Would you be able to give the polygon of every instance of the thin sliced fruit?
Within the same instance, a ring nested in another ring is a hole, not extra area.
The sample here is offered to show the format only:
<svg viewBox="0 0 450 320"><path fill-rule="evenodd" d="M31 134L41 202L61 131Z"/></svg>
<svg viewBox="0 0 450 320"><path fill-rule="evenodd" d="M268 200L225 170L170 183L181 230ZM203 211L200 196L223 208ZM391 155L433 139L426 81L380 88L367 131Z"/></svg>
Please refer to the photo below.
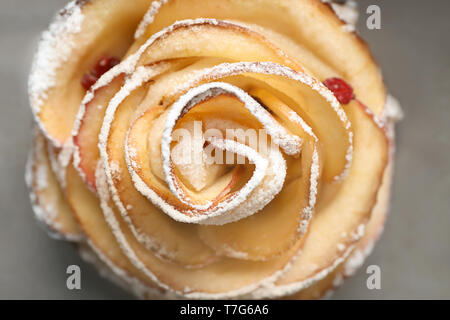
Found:
<svg viewBox="0 0 450 320"><path fill-rule="evenodd" d="M113 186L117 191L117 197L116 201L123 209L122 215L128 217L128 225L136 228L134 235L142 238L141 242L146 243L147 247L164 258L174 261L182 265L193 266L202 265L215 259L215 254L200 241L193 226L176 222L164 213L156 206L135 189L134 182L128 170L125 158L125 143L129 125L135 110L139 107L147 91L147 86L142 86L131 92L114 112L114 116L107 139L106 149L113 179Z"/></svg>
<svg viewBox="0 0 450 320"><path fill-rule="evenodd" d="M306 281L313 278L320 272L329 268L333 268L333 264L344 256L345 252L353 247L363 235L367 223L370 218L381 185L384 172L389 159L389 141L384 130L379 127L365 107L357 101L353 101L345 108L352 125L354 133L354 154L348 177L342 181L324 185L317 206L316 213L311 222L310 230L304 244L302 252L293 264L292 268L285 273L276 284L280 286L288 286L301 288Z"/></svg>
<svg viewBox="0 0 450 320"><path fill-rule="evenodd" d="M267 39L273 42L297 61L303 65L322 81L329 77L340 76L350 83L359 99L379 116L383 111L386 98L386 90L378 67L372 56L366 43L355 34L347 32L342 28L343 23L326 4L308 0L304 1L291 0L285 1L263 0L230 0L225 2L221 0L185 0L181 1L170 2L160 8L142 35L132 47L131 51L135 51L141 44L153 34L174 23L185 19L208 18L237 21L256 25L284 36L300 48L295 50L291 44L286 44L277 37L273 37L270 32L264 34Z"/></svg>
<svg viewBox="0 0 450 320"><path fill-rule="evenodd" d="M147 0L138 0L133 2L108 0L98 0L94 1L79 1L80 5L71 3L69 6L79 6L69 12L63 10L60 20L66 19L68 26L58 28L64 30L70 30L66 43L56 44L48 43L48 51L44 47L39 51L36 60L35 67L30 79L30 91L33 110L45 133L56 145L61 146L70 136L77 112L85 92L81 84L81 80L84 74L93 68L99 58L106 53L113 56L122 57L132 43L135 29L151 1ZM41 65L50 59L61 59L60 64L52 61L50 65ZM43 75L38 74L44 72L50 79L42 79ZM52 86L43 88L45 81ZM58 38L57 37L55 41L65 41ZM74 25L76 20L80 25ZM76 46L70 45L76 42ZM61 49L62 44L66 46Z"/></svg>
<svg viewBox="0 0 450 320"><path fill-rule="evenodd" d="M36 217L40 221L54 234L59 237L69 240L81 240L84 236L78 224L73 215L73 213L65 198L64 193L55 174L52 169L47 149L47 142L43 134L37 133L34 142L34 147L31 153L27 170L27 182L30 189L30 194Z"/></svg>

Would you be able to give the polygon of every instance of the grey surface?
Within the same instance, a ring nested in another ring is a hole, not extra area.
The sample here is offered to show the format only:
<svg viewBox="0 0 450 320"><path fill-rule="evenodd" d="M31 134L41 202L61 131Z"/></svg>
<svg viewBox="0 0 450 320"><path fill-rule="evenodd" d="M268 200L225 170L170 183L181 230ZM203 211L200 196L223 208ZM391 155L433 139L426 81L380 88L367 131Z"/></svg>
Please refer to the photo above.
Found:
<svg viewBox="0 0 450 320"><path fill-rule="evenodd" d="M375 56L383 68L386 84L404 107L406 119L398 125L396 166L392 208L382 239L357 275L346 282L333 297L337 299L356 298L409 298L450 298L450 230L450 132L448 122L450 118L450 18L450 1L444 0L425 1L421 0L371 1L360 1L360 9L364 10L369 4L379 4L382 10L382 30L370 31L361 23L359 31L371 45ZM0 123L0 298L79 299L122 299L131 297L99 276L93 267L81 261L73 246L52 240L38 227L33 219L23 178L25 161L30 142L31 115L26 94L26 83L32 55L41 30L45 28L54 12L64 4L65 0L0 0ZM66 266L77 263L82 268L82 291L66 290ZM382 273L381 290L367 290L365 268L371 264L380 265Z"/></svg>

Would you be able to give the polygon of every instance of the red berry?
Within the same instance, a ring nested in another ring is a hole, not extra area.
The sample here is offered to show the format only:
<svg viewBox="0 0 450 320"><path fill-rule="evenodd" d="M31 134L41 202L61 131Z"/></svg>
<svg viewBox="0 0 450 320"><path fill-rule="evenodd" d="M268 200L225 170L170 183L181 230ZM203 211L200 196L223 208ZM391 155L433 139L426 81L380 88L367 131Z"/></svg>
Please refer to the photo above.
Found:
<svg viewBox="0 0 450 320"><path fill-rule="evenodd" d="M92 71L92 74L98 77L100 77L109 70L120 62L121 61L117 58L109 56L106 56L101 59L98 62Z"/></svg>
<svg viewBox="0 0 450 320"><path fill-rule="evenodd" d="M81 81L82 86L87 90L89 90L96 81L105 73L109 70L116 65L120 63L120 61L118 58L109 56L104 56L103 58L99 60L93 69L88 73L84 74L84 75Z"/></svg>
<svg viewBox="0 0 450 320"><path fill-rule="evenodd" d="M96 82L98 79L99 78L89 73L83 76L81 82L82 85L85 90L89 90Z"/></svg>
<svg viewBox="0 0 450 320"><path fill-rule="evenodd" d="M326 87L333 92L333 93L337 99L341 104L348 104L354 97L353 88L347 83L343 80L339 78L328 78L323 82Z"/></svg>

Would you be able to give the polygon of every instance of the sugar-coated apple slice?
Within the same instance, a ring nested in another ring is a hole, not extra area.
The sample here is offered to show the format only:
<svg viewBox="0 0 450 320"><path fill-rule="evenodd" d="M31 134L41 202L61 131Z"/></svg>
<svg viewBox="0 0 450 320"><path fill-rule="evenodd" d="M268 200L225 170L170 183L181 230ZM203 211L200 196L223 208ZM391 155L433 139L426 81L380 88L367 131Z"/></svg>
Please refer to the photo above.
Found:
<svg viewBox="0 0 450 320"><path fill-rule="evenodd" d="M159 33L155 35L140 48L143 52L138 61L138 65L147 65L161 60L178 58L195 57L214 57L226 60L243 61L268 61L280 63L302 72L301 66L291 60L284 54L272 43L259 34L254 32L247 28L231 22L211 20L212 19L198 19L194 20L180 21ZM195 32L191 31L195 27Z"/></svg>
<svg viewBox="0 0 450 320"><path fill-rule="evenodd" d="M129 169L145 183L146 187L136 185L137 189L145 195L147 188L152 190L172 205L188 210L171 192L165 183L161 158L161 137L166 117L162 107L156 107L149 110L135 121L132 125L128 134L127 142L127 146L129 161ZM226 190L233 188L240 176L240 170L235 169L227 170L225 165L206 165L201 157L201 163L191 161L181 168L180 177L183 181L185 186L194 185L198 187L198 191L193 187L185 187L191 190L188 195L200 202L211 201L220 201L219 196ZM192 176L188 172L200 172ZM189 164L190 170L185 169ZM200 147L203 148L203 141ZM191 154L191 160L194 160ZM200 176L201 173L206 176ZM196 171L194 166L197 166Z"/></svg>
<svg viewBox="0 0 450 320"><path fill-rule="evenodd" d="M226 1L216 0L180 0L169 1L150 13L140 26L137 33L139 38L132 47L133 51L145 42L151 35L176 22L185 19L212 18L222 20L232 20L256 25L275 32L288 38L291 42L295 43L297 48L281 41L270 32L263 34L267 39L272 40L293 59L298 61L322 81L333 76L341 77L351 84L360 100L373 110L377 116L381 116L385 104L386 96L385 89L380 72L365 42L354 33L350 33L343 28L344 23L340 20L329 6L318 1L275 0L251 0L247 1L235 0Z"/></svg>
<svg viewBox="0 0 450 320"><path fill-rule="evenodd" d="M232 78L245 74L246 78L255 79L254 88L249 80L240 78L236 85L251 90L261 84L265 84L265 89L273 96L290 107L293 111L299 115L312 127L320 141L320 148L324 154L324 179L328 181L343 176L350 163L352 148L352 134L350 129L351 125L339 104L334 101L334 97L330 97L331 93L322 85L312 78L284 66L268 62L242 62L238 63L225 63L206 69L199 73L193 73L189 82L190 87L209 81L224 81L232 83L236 83ZM188 89L186 85L181 85L165 96L165 101L174 102L180 97L180 93ZM311 90L310 86L314 86L315 90Z"/></svg>
<svg viewBox="0 0 450 320"><path fill-rule="evenodd" d="M294 243L295 243L295 235L298 235L297 231L299 227L301 220L301 208L307 207L309 196L311 193L308 186L309 186L310 178L307 170L303 170L305 174L304 177L305 184L306 186L304 194L306 195L304 203L301 203L299 209L291 211L286 211L293 213L293 217L286 224L290 226L286 228L292 232L287 231L292 236L288 237L284 237L287 242L276 242L272 247L268 247L266 252L264 254L264 250L251 252L251 246L247 239L251 237L246 238L247 244L244 239L243 242L244 246L238 249L234 249L227 244L233 242L233 237L228 237L228 240L225 238L220 239L220 234L224 235L235 234L228 232L235 225L224 226L225 232L210 232L210 237L215 238L216 241L205 241L206 243L210 243L210 245L223 254L225 254L237 256L238 254L242 257L244 253L247 254L246 258L253 259L267 259L267 258L280 253ZM244 72L248 70L254 72L258 72L258 66L262 70L266 70L263 64L248 64L250 65L243 64L230 64L226 66L218 66L216 70L223 70L221 75L221 71L215 73L215 69L213 68L209 70L209 74L205 74L204 77L209 77L208 80L213 80L222 77L232 75L234 71L233 67L236 65L235 69L239 72ZM301 81L304 81L310 85L311 83L304 79L294 72L289 69L280 67L279 65L270 64L266 67L271 67L276 70L274 72L281 70L278 74L287 77L291 76L294 80L296 75L300 78L296 81L299 81L301 86ZM338 118L344 116L340 115L344 112L341 110L333 110L330 106L328 101L323 97L321 97L322 101L323 108L326 108L326 110L331 110L332 115L334 112L334 117L337 118L337 123L342 122L340 128L348 129L344 127L345 122ZM342 156L345 162L345 156L348 148L345 142L349 140L344 139L343 148L345 152L341 152ZM314 151L313 144L309 144L310 160L313 156ZM315 102L320 99L320 95L316 92L317 97L309 92L309 96L313 96L315 98ZM197 76L193 78L193 82L198 81L197 79L201 78L201 76ZM265 222L266 226L270 228L270 223L266 222L271 220L270 219ZM239 241L234 241L235 246L239 246ZM149 161L141 160L139 162L144 164ZM141 136L142 131L140 134L133 134L137 137ZM247 224L251 225L251 222L244 222L242 224ZM253 228L247 227L249 229L257 230L257 228ZM242 235L246 232L236 232ZM306 155L307 152L305 152L305 159L309 159ZM148 172L151 170L141 170L144 172ZM252 218L248 221L252 221L257 218ZM319 90L318 90L321 94L325 94ZM304 106L309 106L306 102ZM264 234L264 230L260 233ZM249 252L245 252L247 248ZM351 134L347 134L348 137ZM226 250L222 248L228 248ZM284 79L287 81L292 81L288 80ZM294 114L296 113L292 111Z"/></svg>
<svg viewBox="0 0 450 320"><path fill-rule="evenodd" d="M111 262L116 268L137 279L151 288L156 286L131 263L123 251L125 248L120 247L113 234L108 224L100 206L100 202L98 198L86 185L79 175L71 163L67 169L66 175L67 187L66 193L68 201L79 223L81 228L87 236L89 240L89 244L96 249L103 259Z"/></svg>
<svg viewBox="0 0 450 320"><path fill-rule="evenodd" d="M105 113L106 108L110 100L117 92L123 84L125 75L121 74L115 78L107 85L95 90L93 98L87 103L82 106L78 113L78 117L76 125L76 131L73 138L74 148L74 166L79 171L81 176L91 189L95 191L95 172L98 161L100 157L98 147L98 138Z"/></svg>
<svg viewBox="0 0 450 320"><path fill-rule="evenodd" d="M321 169L317 139L311 129L292 109L263 89L249 91L255 97L281 121L284 126L303 139L301 159L286 156L287 166L286 181L281 192L260 212L246 219L233 223L221 226L199 226L200 237L217 252L233 257L245 257L251 260L266 260L281 254L290 248L304 235L313 211Z"/></svg>
<svg viewBox="0 0 450 320"><path fill-rule="evenodd" d="M325 184L322 189L313 219L301 253L293 263L292 267L277 281L276 285L286 291L294 292L308 286L312 280L319 280L324 270L332 270L342 261L364 234L365 229L377 200L378 193L389 158L389 140L384 129L369 110L359 102L355 100L346 106L345 110L352 124L354 135L354 149L353 160L347 178L340 182Z"/></svg>
<svg viewBox="0 0 450 320"><path fill-rule="evenodd" d="M136 188L144 194L156 192L167 202L189 215L193 208L184 205L166 186L161 153L161 140L168 111L163 113L164 108L156 107L146 112L132 124L127 140L127 145L129 161L129 168L146 184L147 188L141 189L142 184L136 184ZM209 138L205 136L213 129L222 138L226 136L228 129L239 129L243 136L252 127L257 133L262 127L250 112L243 107L243 103L235 97L220 95L199 103L194 108L179 119L173 130L174 134L182 129L189 135L182 139L189 140L197 135L200 140L197 153L202 161L207 155L204 149L204 144ZM222 201L222 196L232 196L246 183L245 172L252 169L250 165L231 163L225 163L227 159L212 159L221 162L211 164L199 163L195 160L196 154L192 154L188 164L181 166L174 164L175 176L179 184L183 183L187 185L195 183L199 184L200 174L208 174L203 177L209 181L204 187L199 189L183 187L184 193L193 201L197 203L213 202L211 209L218 203ZM171 157L175 156L180 143L176 142L171 152ZM191 155L191 140L187 144ZM149 131L148 140L143 138ZM206 210L196 210L203 213L207 214ZM258 142L256 134L253 142ZM217 118L219 112L221 119ZM195 132L189 132L190 128ZM200 173L196 174L199 170L201 166ZM153 201L152 197L148 200Z"/></svg>
<svg viewBox="0 0 450 320"><path fill-rule="evenodd" d="M73 131L74 157L74 164L83 179L91 189L95 191L95 172L98 161L100 157L98 146L98 138L103 122L105 115L106 108L111 100L123 85L126 75L121 69L119 70L112 70L108 73L92 87L90 91L85 97L78 112L77 117ZM152 78L155 78L173 68L179 67L181 61L167 62L156 63L153 67Z"/></svg>
<svg viewBox="0 0 450 320"><path fill-rule="evenodd" d="M330 107L330 103L314 91L310 90L308 86L300 86L297 81L288 80L281 77L274 77L269 75L253 74L248 75L268 84L272 91L263 93L261 99L265 99L274 105L285 104L302 118L312 129L319 140L319 144L324 156L323 180L328 181L338 178L345 174L346 170L350 164L352 148L352 140L351 123L347 118L342 106L336 106Z"/></svg>
<svg viewBox="0 0 450 320"><path fill-rule="evenodd" d="M29 84L32 108L35 117L48 138L56 145L60 146L69 138L78 108L85 93L85 88L81 85L83 76L91 70L102 56L107 55L122 57L132 42L135 29L151 2L150 0L138 0L133 2L108 0L94 0L92 1L72 1L58 14L50 28L43 35L33 66Z"/></svg>
<svg viewBox="0 0 450 320"><path fill-rule="evenodd" d="M334 270L330 271L325 277L301 291L295 294L285 297L287 299L301 299L303 300L324 298L338 288L342 284L344 279L355 274L356 270L361 267L364 262L366 257L370 254L376 241L377 241L383 230L385 220L389 210L389 197L391 188L393 159L391 157L390 163L386 169L383 179L382 185L378 193L376 205L373 209L363 237L359 240L357 244L348 255Z"/></svg>
<svg viewBox="0 0 450 320"><path fill-rule="evenodd" d="M313 164L314 152L314 144L303 144L301 159L290 157L286 160L287 172L286 181L280 193L267 205L260 212L239 221L219 226L198 226L200 235L203 241L217 252L224 255L237 258L259 261L265 261L278 256L293 247L304 234L310 218L310 207L311 188L317 188L317 176L311 176L311 170L313 166L315 174L319 173L317 153L315 157L317 163Z"/></svg>
<svg viewBox="0 0 450 320"><path fill-rule="evenodd" d="M124 92L128 94L123 100L113 99L108 107L107 114L110 123L105 122L102 129L100 143L103 163L109 175L109 181L110 187L116 195L114 201L133 233L146 248L154 252L161 257L188 266L195 266L209 263L215 259L215 255L213 251L203 244L196 234L196 230L190 225L178 223L165 214L138 191L135 186L127 167L125 149L125 144L128 130L136 109L138 109L148 90L148 84L143 83L140 87L129 89L126 84L118 93L119 98ZM131 85L137 82L130 80Z"/></svg>
<svg viewBox="0 0 450 320"><path fill-rule="evenodd" d="M46 227L53 236L72 241L77 241L82 240L84 236L76 220L70 207L67 203L65 197L55 173L52 169L47 148L48 143L43 135L36 130L34 141L34 145L29 158L27 168L27 182L30 192L30 196L36 218Z"/></svg>
<svg viewBox="0 0 450 320"><path fill-rule="evenodd" d="M212 263L194 268L186 268L177 263L161 259L138 242L129 228L115 208L109 198L107 182L99 178L99 191L102 207L108 222L117 240L132 263L143 272L149 278L156 282L162 287L191 298L223 298L246 294L266 282L273 282L279 275L279 270L287 266L292 257L298 250L298 245L276 259L266 262L256 262L225 258L221 258Z"/></svg>

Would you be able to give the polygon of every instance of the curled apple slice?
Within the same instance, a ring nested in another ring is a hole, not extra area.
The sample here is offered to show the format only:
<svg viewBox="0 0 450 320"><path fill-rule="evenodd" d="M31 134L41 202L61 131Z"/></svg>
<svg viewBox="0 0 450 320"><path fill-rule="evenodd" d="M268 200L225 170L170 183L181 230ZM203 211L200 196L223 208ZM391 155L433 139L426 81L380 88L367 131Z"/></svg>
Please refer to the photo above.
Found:
<svg viewBox="0 0 450 320"><path fill-rule="evenodd" d="M98 148L98 137L108 103L117 92L123 84L124 80L123 74L116 77L105 86L98 88L90 97L91 100L82 104L78 112L77 120L75 125L73 139L74 147L74 165L91 190L95 190L95 170L100 156Z"/></svg>
<svg viewBox="0 0 450 320"><path fill-rule="evenodd" d="M45 134L55 145L60 146L70 137L78 108L86 91L81 84L81 79L97 62L98 58L106 53L113 56L122 57L127 50L133 39L133 33L143 14L150 4L150 0L140 0L130 3L123 1L117 2L109 0L98 0L94 1L72 1L58 14L50 28L43 36L32 69L29 82L30 98L33 112L41 129Z"/></svg>
<svg viewBox="0 0 450 320"><path fill-rule="evenodd" d="M64 194L57 177L52 168L48 153L47 142L44 136L40 133L36 133L34 143L34 147L30 154L27 167L27 184L30 191L30 196L36 218L47 228L54 237L60 238L72 241L78 241L83 238L83 234L79 227L71 209L67 203Z"/></svg>
<svg viewBox="0 0 450 320"><path fill-rule="evenodd" d="M373 209L363 237L360 240L345 260L341 262L334 270L330 272L323 278L317 282L303 290L293 295L287 296L286 299L319 299L328 296L342 284L345 278L352 276L363 263L365 259L371 252L376 242L380 236L383 230L385 221L389 210L389 203L392 175L392 161L385 171L382 184L378 192L376 205Z"/></svg>
<svg viewBox="0 0 450 320"><path fill-rule="evenodd" d="M324 167L323 178L327 181L344 177L351 162L352 154L352 140L351 123L344 112L343 107L337 104L330 108L329 101L325 100L306 87L299 86L295 81L286 81L282 78L272 77L266 75L254 74L251 76L261 80L266 83L272 88L271 95L267 95L262 99L267 99L276 105L281 104L287 104L293 111L301 116L312 129L320 142L320 145L324 155ZM274 98L280 101L275 103Z"/></svg>
<svg viewBox="0 0 450 320"><path fill-rule="evenodd" d="M288 159L286 165L289 169L286 176L287 181L278 195L259 212L245 219L219 226L199 226L199 233L203 241L217 252L230 257L259 261L265 261L278 256L294 246L306 231L314 201L314 195L311 195L311 190L317 187L319 164L317 152L312 144L304 144L300 164L298 159Z"/></svg>
<svg viewBox="0 0 450 320"><path fill-rule="evenodd" d="M179 207L179 210L187 210L187 206L183 205L170 191L165 182L162 168L161 151L160 145L163 128L166 116L162 113L163 108L156 107L151 109L137 119L130 129L127 140L127 161L129 170L133 177L136 189L152 201L158 203L155 193L161 198L172 205ZM210 180L208 188L202 188L196 192L192 190L191 195L199 199L206 197L212 200L217 201L221 199L221 194L225 195L224 190L232 189L241 175L241 170L237 167L228 171L224 166L216 165L213 169L202 162L198 164L190 162L185 166L179 166L184 169L185 179L191 179L193 184L204 186L207 184L206 179ZM199 176L190 176L190 172L195 169L188 170L184 167L188 165L193 166L198 166L197 170L202 168L201 174L205 174L204 179L198 182ZM149 138L145 139L147 132ZM205 175L210 171L210 176ZM203 141L200 147L203 148ZM182 175L180 179L184 179Z"/></svg>
<svg viewBox="0 0 450 320"><path fill-rule="evenodd" d="M286 293L299 291L322 279L338 265L347 258L357 242L362 238L376 202L378 193L389 158L389 140L386 135L384 128L380 127L380 123L374 116L372 112L359 102L354 100L346 106L346 112L351 122L354 133L354 157L347 178L340 182L325 184L319 197L316 212L311 222L310 230L305 240L301 253L293 263L292 267L276 282L274 287L280 290L268 289L262 295L270 294L269 290L272 290L272 296L276 296L278 292Z"/></svg>
<svg viewBox="0 0 450 320"><path fill-rule="evenodd" d="M203 85L189 91L170 107L161 141L162 159L165 178L171 192L183 203L195 210L209 211L203 222L198 215L186 222L198 222L208 224L222 224L241 219L254 213L271 201L281 188L284 178L285 166L279 150L265 150L268 154L268 159L264 159L257 151L239 142L225 141L221 138L212 138L211 142L216 148L241 155L255 163L255 172L246 184L239 190L218 203L209 203L198 205L192 202L179 186L173 171L172 161L170 155L170 147L172 140L172 131L177 122L179 117L202 102L209 101L221 110L219 97L228 95L234 98L228 101L231 105L235 101L244 106L262 126L275 144L279 146L286 154L297 155L300 150L300 139L296 136L290 134L271 117L269 113L247 94L239 88L225 83L217 82ZM272 189L263 191L257 189L265 176L271 176L266 183L272 186ZM169 210L167 213L176 219L181 219ZM271 168L266 171L268 163ZM268 173L273 170L273 174Z"/></svg>
<svg viewBox="0 0 450 320"><path fill-rule="evenodd" d="M122 273L131 275L134 278L148 288L153 288L156 286L130 262L117 242L106 220L101 209L99 200L92 191L90 191L71 163L67 169L66 175L67 187L67 200L71 207L82 229L89 239L88 244L96 250L102 260L110 262L110 267Z"/></svg>
<svg viewBox="0 0 450 320"><path fill-rule="evenodd" d="M193 298L220 298L246 294L264 283L273 281L280 276L278 270L286 267L292 256L298 250L297 246L281 256L268 262L255 262L225 258L221 258L209 264L195 268L186 268L176 263L160 259L138 242L109 199L109 194L106 177L101 178L104 170L100 169L98 176L98 185L102 208L108 223L116 239L131 262L149 278L163 288L178 295Z"/></svg>
<svg viewBox="0 0 450 320"><path fill-rule="evenodd" d="M244 257L251 260L267 260L281 254L294 245L305 233L315 205L318 188L318 182L322 168L318 148L318 140L310 127L294 111L263 89L259 89L249 92L266 106L265 107L272 111L284 126L303 139L301 161L292 156L287 158L287 166L286 182L282 190L271 203L266 206L257 214L248 219L218 227L199 227L200 235L204 241L216 251L231 257Z"/></svg>
<svg viewBox="0 0 450 320"><path fill-rule="evenodd" d="M100 79L85 96L78 111L73 130L74 158L74 165L91 190L95 191L95 172L98 161L100 157L98 146L98 139L106 109L110 101L124 84L126 73L126 69L122 65L117 68L103 75ZM180 65L180 61L162 62L158 63L153 66L153 72L150 78L155 78Z"/></svg>
<svg viewBox="0 0 450 320"><path fill-rule="evenodd" d="M139 56L138 65L147 65L151 63L165 59L183 58L190 57L214 57L226 60L245 61L269 61L277 63L282 63L287 66L302 72L301 66L290 60L273 44L264 37L243 26L234 23L210 19L180 20L167 28L153 35L139 50ZM195 36L196 45L194 47L190 39ZM195 28L195 33L191 30Z"/></svg>
<svg viewBox="0 0 450 320"><path fill-rule="evenodd" d="M249 77L259 79L266 84L267 90L279 100L289 105L293 112L298 114L309 123L321 142L325 160L324 175L325 180L339 179L345 175L352 159L352 139L351 124L339 103L329 90L312 78L303 73L299 73L293 70L280 65L268 62L242 62L240 63L226 63L210 68L205 69L202 73L194 74L189 82L175 89L173 94L166 97L167 101L175 101L179 96L179 92L183 92L191 86L199 85L207 81L219 80L225 78L229 81L229 78L245 73Z"/></svg>
<svg viewBox="0 0 450 320"><path fill-rule="evenodd" d="M343 28L344 24L328 6L317 1L305 1L289 0L285 2L280 2L269 0L251 0L247 1L235 0L224 2L220 0L185 0L160 6L148 12L138 29L136 41L133 45L131 51L137 50L150 36L171 25L178 21L187 19L210 18L219 20L236 21L250 25L255 25L270 31L266 32L253 31L263 34L266 39L274 43L294 61L299 62L309 70L322 81L333 76L340 76L347 80L354 89L357 96L364 104L370 106L377 116L381 116L385 104L386 92L379 69L370 52L365 42L354 33L350 33ZM278 37L272 37L273 32L286 37L289 41L279 41ZM262 61L258 55L257 61Z"/></svg>
<svg viewBox="0 0 450 320"><path fill-rule="evenodd" d="M130 78L111 101L106 112L106 116L102 126L99 143L102 160L108 179L109 185L114 195L113 199L121 214L122 218L129 226L135 236L148 248L163 258L173 260L184 265L193 266L202 265L215 259L215 254L198 239L195 231L188 225L179 224L162 213L159 208L150 202L134 188L134 184L127 167L124 147L128 130L129 124L135 111L143 100L147 91L146 81L150 80L154 74L154 67L141 68Z"/></svg>

